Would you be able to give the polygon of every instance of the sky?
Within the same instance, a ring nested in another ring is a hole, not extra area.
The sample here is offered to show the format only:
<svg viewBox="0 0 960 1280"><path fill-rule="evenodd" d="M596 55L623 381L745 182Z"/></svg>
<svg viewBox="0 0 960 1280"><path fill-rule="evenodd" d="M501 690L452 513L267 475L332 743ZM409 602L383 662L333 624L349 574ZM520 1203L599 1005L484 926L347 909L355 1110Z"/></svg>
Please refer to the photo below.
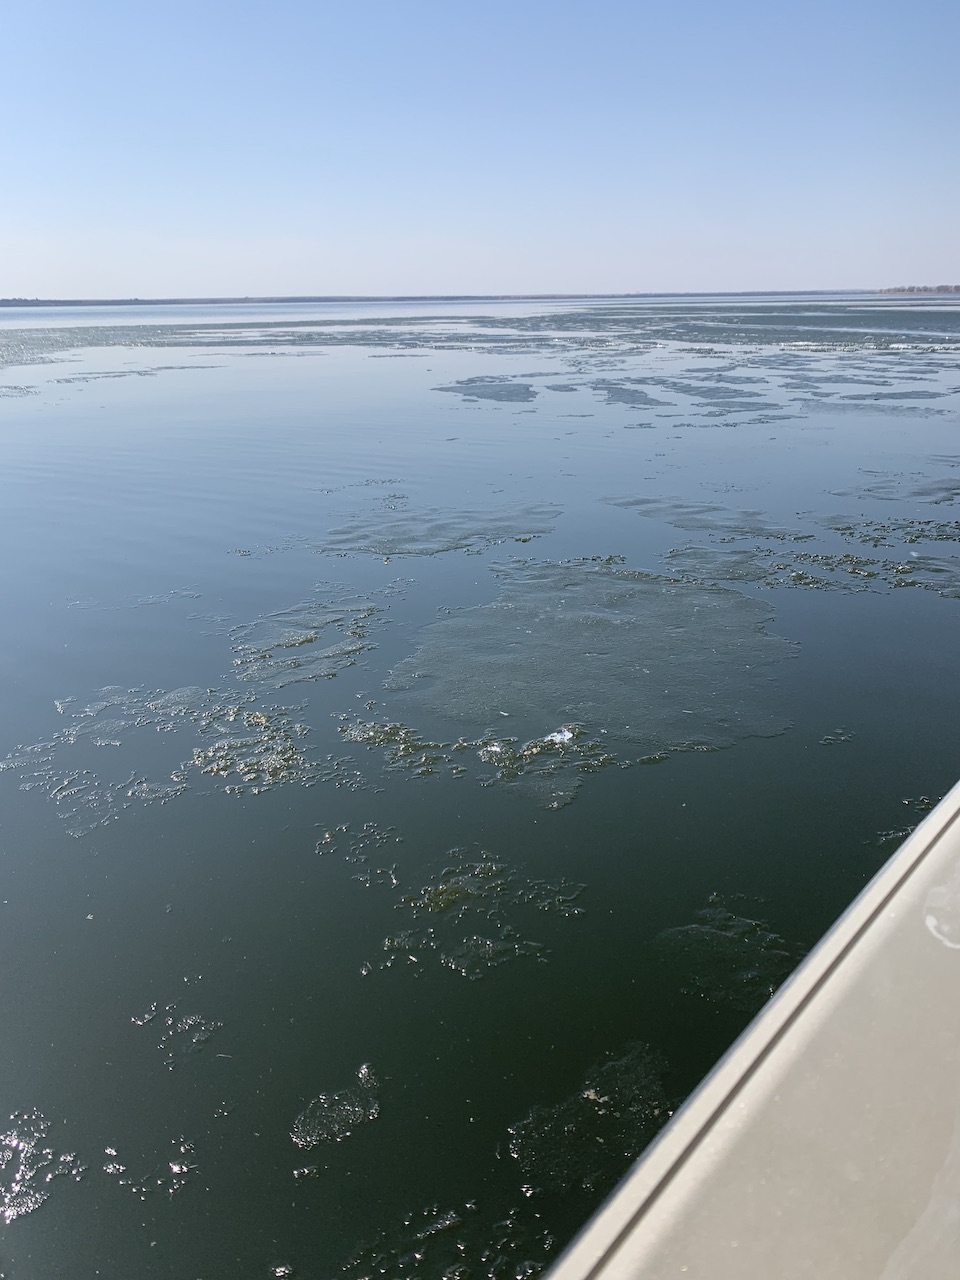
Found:
<svg viewBox="0 0 960 1280"><path fill-rule="evenodd" d="M960 281L960 4L955 0L372 0L167 0L160 6L124 0L4 0L0 74L0 297L108 297L676 292L863 288Z"/></svg>

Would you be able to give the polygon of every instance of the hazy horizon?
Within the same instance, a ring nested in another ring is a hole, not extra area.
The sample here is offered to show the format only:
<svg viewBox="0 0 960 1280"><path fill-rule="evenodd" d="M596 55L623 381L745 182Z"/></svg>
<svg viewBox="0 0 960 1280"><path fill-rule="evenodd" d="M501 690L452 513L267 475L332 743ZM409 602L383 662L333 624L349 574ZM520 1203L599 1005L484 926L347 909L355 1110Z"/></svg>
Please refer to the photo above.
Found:
<svg viewBox="0 0 960 1280"><path fill-rule="evenodd" d="M280 295L166 296L115 296L63 297L18 296L0 297L0 305L52 306L61 305L133 305L246 303L381 302L510 301L671 298L695 299L701 297L746 297L840 296L879 293L920 288L931 289L935 286L904 285L821 289L640 291L615 293L595 291L584 293L558 291L547 293L429 293L409 294L366 293ZM942 286L951 289L957 286Z"/></svg>
<svg viewBox="0 0 960 1280"><path fill-rule="evenodd" d="M177 296L81 297L0 296L0 307L14 308L208 305L267 304L376 304L537 302L638 301L668 299L694 302L700 299L729 299L854 298L880 295L930 297L952 296L960 291L960 285L945 283L934 285L913 282L890 286L864 286L851 288L707 291L703 290L614 293L576 293L570 292L478 294L472 293L418 294L365 294Z"/></svg>

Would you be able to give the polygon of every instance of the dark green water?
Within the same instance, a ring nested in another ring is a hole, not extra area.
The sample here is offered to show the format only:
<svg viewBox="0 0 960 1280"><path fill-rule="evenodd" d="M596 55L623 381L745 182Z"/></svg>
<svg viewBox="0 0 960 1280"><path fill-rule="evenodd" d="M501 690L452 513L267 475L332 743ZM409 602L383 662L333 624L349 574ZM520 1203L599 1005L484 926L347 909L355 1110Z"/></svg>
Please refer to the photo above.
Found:
<svg viewBox="0 0 960 1280"><path fill-rule="evenodd" d="M733 300L24 311L0 313L0 525L5 550L0 638L0 1026L0 1273L8 1280L432 1277L518 1277L539 1273L810 946L960 772L960 308L934 299Z"/></svg>

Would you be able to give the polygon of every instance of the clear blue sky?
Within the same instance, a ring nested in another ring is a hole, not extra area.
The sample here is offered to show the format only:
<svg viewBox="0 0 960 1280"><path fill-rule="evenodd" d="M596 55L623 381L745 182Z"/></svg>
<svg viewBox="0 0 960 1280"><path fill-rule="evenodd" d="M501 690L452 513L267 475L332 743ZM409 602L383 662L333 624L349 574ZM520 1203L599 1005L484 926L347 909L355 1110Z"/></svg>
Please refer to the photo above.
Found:
<svg viewBox="0 0 960 1280"><path fill-rule="evenodd" d="M960 0L443 0L289 0L272 4L250 0L8 0L3 7L0 89L3 129L0 169L0 297L697 290L859 287L960 281Z"/></svg>

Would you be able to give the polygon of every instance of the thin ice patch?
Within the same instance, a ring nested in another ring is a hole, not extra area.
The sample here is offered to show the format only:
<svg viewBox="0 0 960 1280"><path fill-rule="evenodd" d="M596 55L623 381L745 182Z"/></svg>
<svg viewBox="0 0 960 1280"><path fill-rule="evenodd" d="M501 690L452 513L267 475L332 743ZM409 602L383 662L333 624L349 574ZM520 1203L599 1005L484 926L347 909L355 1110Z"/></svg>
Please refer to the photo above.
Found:
<svg viewBox="0 0 960 1280"><path fill-rule="evenodd" d="M324 543L324 550L340 553L366 553L383 557L404 556L429 556L457 550L478 553L490 547L512 541L524 543L551 532L562 509L550 504L537 504L514 511L447 510L428 508L398 517L357 519L331 530Z"/></svg>
<svg viewBox="0 0 960 1280"><path fill-rule="evenodd" d="M392 1228L377 1233L373 1240L362 1245L344 1264L340 1273L344 1280L371 1280L375 1276L399 1280L405 1277L421 1277L425 1280L523 1280L540 1275L555 1253L559 1242L552 1230L543 1223L527 1203L507 1209L501 1204L481 1206L474 1201L451 1208L435 1203L405 1214Z"/></svg>
<svg viewBox="0 0 960 1280"><path fill-rule="evenodd" d="M852 489L830 491L836 496L851 496L891 501L920 502L933 505L951 504L960 499L960 479L917 479L913 477L891 475Z"/></svg>
<svg viewBox="0 0 960 1280"><path fill-rule="evenodd" d="M355 664L359 656L374 647L370 637L370 622L383 611L370 600L359 597L337 600L313 600L268 615L232 630L235 675L242 681L253 684L262 690L279 690L295 683L332 678L345 668Z"/></svg>
<svg viewBox="0 0 960 1280"><path fill-rule="evenodd" d="M589 384L591 389L602 394L607 404L647 408L658 406L672 406L675 402L662 400L652 396L640 386L632 385L644 380L627 378L618 380L600 379Z"/></svg>
<svg viewBox="0 0 960 1280"><path fill-rule="evenodd" d="M416 973L431 960L467 979L478 979L489 970L516 958L547 959L545 944L524 936L534 912L573 918L584 913L579 901L585 885L562 881L556 884L523 875L522 870L487 852L456 848L449 851L442 866L413 891L403 891L394 874L391 886L398 890L395 909L402 914L404 927L384 939L379 969L390 969L397 965L412 966ZM375 967L368 962L363 971L368 975Z"/></svg>
<svg viewBox="0 0 960 1280"><path fill-rule="evenodd" d="M606 1191L614 1185L673 1113L661 1082L666 1063L649 1045L637 1042L619 1057L610 1056L593 1066L577 1092L553 1106L535 1106L523 1120L509 1128L509 1154L517 1161L529 1194Z"/></svg>
<svg viewBox="0 0 960 1280"><path fill-rule="evenodd" d="M398 707L467 726L479 738L509 726L516 741L546 741L560 726L582 725L592 738L597 732L642 746L645 752L717 749L751 736L772 736L784 731L789 722L769 707L768 677L781 661L797 652L793 644L763 631L770 610L735 591L636 572L602 561L577 560L565 563L517 561L497 566L501 596L491 604L458 610L425 628L418 651L395 668L386 682Z"/></svg>
<svg viewBox="0 0 960 1280"><path fill-rule="evenodd" d="M670 575L701 582L732 582L763 583L767 586L772 573L770 564L771 552L760 547L746 548L687 546L672 549L662 557L663 564Z"/></svg>
<svg viewBox="0 0 960 1280"><path fill-rule="evenodd" d="M694 914L694 922L662 931L655 940L655 946L665 970L677 983L681 992L713 1004L724 1005L745 1013L754 1013L771 997L802 957L802 949L788 942L772 930L765 921L740 916L729 910L722 899L713 894L704 909Z"/></svg>
<svg viewBox="0 0 960 1280"><path fill-rule="evenodd" d="M907 825L879 832L873 840L866 842L875 847L890 852L901 844L916 828L925 815L935 807L937 801L926 796L904 798L901 803L911 816L917 819Z"/></svg>
<svg viewBox="0 0 960 1280"><path fill-rule="evenodd" d="M531 384L496 375L487 375L460 380L451 385L437 386L433 390L457 394L468 400L482 399L501 402L520 403L530 402L536 398L537 392Z"/></svg>
<svg viewBox="0 0 960 1280"><path fill-rule="evenodd" d="M364 1064L357 1071L357 1083L334 1093L320 1093L295 1120L290 1136L296 1147L310 1149L324 1142L339 1142L350 1136L359 1125L377 1118L379 1114L378 1082L369 1064Z"/></svg>
<svg viewBox="0 0 960 1280"><path fill-rule="evenodd" d="M771 522L763 512L755 510L733 510L718 504L649 497L626 496L603 499L609 505L632 511L641 516L660 520L674 527L686 530L703 530L720 534L726 539L754 538L758 537L782 540L799 540L805 536L797 530L783 527Z"/></svg>

